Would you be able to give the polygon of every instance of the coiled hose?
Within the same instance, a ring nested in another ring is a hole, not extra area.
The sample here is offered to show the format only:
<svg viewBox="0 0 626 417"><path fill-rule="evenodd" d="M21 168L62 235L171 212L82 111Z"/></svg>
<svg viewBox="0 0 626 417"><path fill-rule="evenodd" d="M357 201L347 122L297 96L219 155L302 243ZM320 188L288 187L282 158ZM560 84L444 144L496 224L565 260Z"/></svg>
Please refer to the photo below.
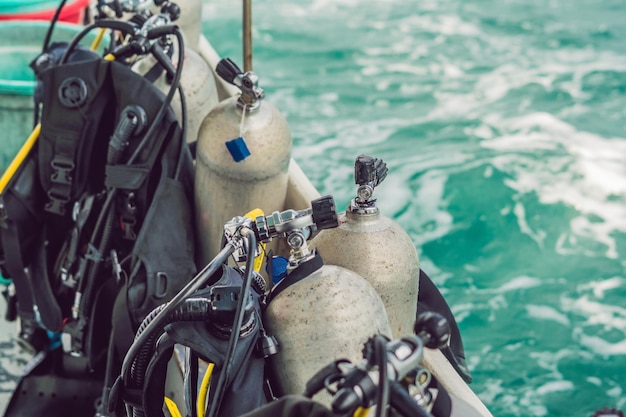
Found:
<svg viewBox="0 0 626 417"><path fill-rule="evenodd" d="M174 310L168 314L154 331L151 331L146 340L141 347L131 366L130 373L129 388L142 388L145 381L145 373L151 357L154 352L156 342L163 333L166 326L171 323L178 322L204 321L210 319L211 305L210 299L204 298L190 298L185 300ZM141 335L160 312L166 308L167 304L163 304L151 311L144 319L140 325L136 334L135 341ZM144 412L142 409L134 408L132 410L133 417L144 417Z"/></svg>

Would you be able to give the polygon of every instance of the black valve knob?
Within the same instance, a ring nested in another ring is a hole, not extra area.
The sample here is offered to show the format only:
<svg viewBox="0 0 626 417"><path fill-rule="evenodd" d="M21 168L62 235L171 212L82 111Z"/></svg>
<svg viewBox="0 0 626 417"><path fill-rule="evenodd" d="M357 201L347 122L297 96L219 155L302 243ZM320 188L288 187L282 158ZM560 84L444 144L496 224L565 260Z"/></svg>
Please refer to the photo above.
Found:
<svg viewBox="0 0 626 417"><path fill-rule="evenodd" d="M242 73L241 69L229 58L224 58L217 63L216 71L221 78L230 83L234 85L234 80Z"/></svg>
<svg viewBox="0 0 626 417"><path fill-rule="evenodd" d="M370 185L371 187L375 187L379 184L386 178L388 171L386 163L381 159L362 154L358 156L355 161L355 184L360 185Z"/></svg>
<svg viewBox="0 0 626 417"><path fill-rule="evenodd" d="M181 11L180 7L176 4L171 2L168 2L163 5L161 9L161 13L169 15L171 21L175 21L180 17Z"/></svg>
<svg viewBox="0 0 626 417"><path fill-rule="evenodd" d="M417 316L414 326L414 333L423 340L425 346L431 349L437 349L448 345L451 333L449 324L446 318L441 314L430 311L426 311Z"/></svg>
<svg viewBox="0 0 626 417"><path fill-rule="evenodd" d="M312 210L312 218L318 230L334 228L339 226L335 203L334 199L330 194L319 198L311 202Z"/></svg>

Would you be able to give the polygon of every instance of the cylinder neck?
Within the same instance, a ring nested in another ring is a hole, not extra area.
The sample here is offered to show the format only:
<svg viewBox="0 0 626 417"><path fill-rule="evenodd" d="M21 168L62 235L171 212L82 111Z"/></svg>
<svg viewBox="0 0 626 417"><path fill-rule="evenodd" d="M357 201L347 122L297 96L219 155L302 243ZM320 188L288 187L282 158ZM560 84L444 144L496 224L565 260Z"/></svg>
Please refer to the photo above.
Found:
<svg viewBox="0 0 626 417"><path fill-rule="evenodd" d="M358 198L354 198L346 210L346 216L349 218L357 218L364 217L373 218L378 216L380 212L378 208L375 204L376 200L369 200L366 202L359 202Z"/></svg>

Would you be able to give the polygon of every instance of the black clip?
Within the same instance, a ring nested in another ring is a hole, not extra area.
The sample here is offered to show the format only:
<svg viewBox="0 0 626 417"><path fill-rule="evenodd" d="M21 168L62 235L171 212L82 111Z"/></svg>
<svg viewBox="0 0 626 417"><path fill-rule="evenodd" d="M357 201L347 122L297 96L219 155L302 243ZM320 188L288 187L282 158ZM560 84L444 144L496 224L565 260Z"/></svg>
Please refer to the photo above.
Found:
<svg viewBox="0 0 626 417"><path fill-rule="evenodd" d="M52 189L48 193L49 201L46 203L45 208L46 211L60 215L65 215L65 206L70 200L68 196L62 195L55 193Z"/></svg>
<svg viewBox="0 0 626 417"><path fill-rule="evenodd" d="M54 170L53 174L51 176L51 182L59 184L70 185L72 181L71 173L75 166L72 160L63 157L58 155L51 161L51 165Z"/></svg>

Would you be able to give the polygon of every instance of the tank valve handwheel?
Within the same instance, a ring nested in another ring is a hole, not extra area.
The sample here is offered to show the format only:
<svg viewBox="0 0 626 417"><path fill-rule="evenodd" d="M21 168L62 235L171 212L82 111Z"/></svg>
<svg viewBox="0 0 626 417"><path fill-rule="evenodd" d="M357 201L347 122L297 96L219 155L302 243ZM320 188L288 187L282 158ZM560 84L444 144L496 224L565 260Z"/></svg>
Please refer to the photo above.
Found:
<svg viewBox="0 0 626 417"><path fill-rule="evenodd" d="M260 105L261 101L264 97L264 92L262 88L258 86L258 77L256 73L249 71L244 73L230 58L224 58L216 65L216 72L224 80L240 89L242 93L237 103L241 108L245 107L250 111L255 110Z"/></svg>
<svg viewBox="0 0 626 417"><path fill-rule="evenodd" d="M376 199L373 198L374 189L386 178L388 171L387 165L382 159L362 154L355 158L354 173L355 182L358 186L356 195L351 204L351 210L356 211L365 210L365 212L372 211L377 212L375 205Z"/></svg>
<svg viewBox="0 0 626 417"><path fill-rule="evenodd" d="M387 164L382 159L360 154L355 161L355 184L360 185L370 185L372 188L377 186L386 178L388 171Z"/></svg>
<svg viewBox="0 0 626 417"><path fill-rule="evenodd" d="M332 196L328 195L319 198L311 202L312 208L312 217L318 230L328 229L338 227L338 217L334 200Z"/></svg>

